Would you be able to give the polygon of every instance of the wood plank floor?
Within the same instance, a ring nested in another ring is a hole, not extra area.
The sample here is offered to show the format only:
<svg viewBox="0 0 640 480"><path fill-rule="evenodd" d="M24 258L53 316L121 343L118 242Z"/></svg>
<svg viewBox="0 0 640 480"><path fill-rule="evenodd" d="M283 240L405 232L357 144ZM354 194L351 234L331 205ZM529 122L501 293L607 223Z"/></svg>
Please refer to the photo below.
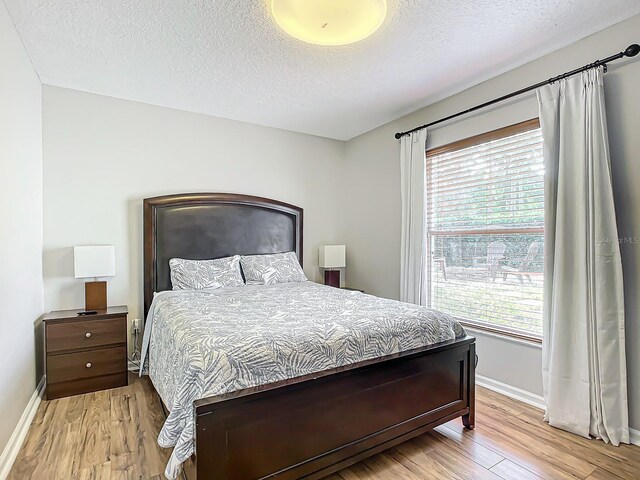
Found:
<svg viewBox="0 0 640 480"><path fill-rule="evenodd" d="M437 428L434 432L424 435L330 476L328 480L435 479L469 480L498 479L510 480L567 479L640 479L640 447L626 445L616 448L599 441L585 439L550 427L541 421L542 411L482 388L477 389L477 425L474 431L465 431L459 419ZM139 379L131 375L129 386L95 393L42 402L8 479L85 480L143 479L160 479L170 451L157 447L156 438L163 421L160 404L147 378Z"/></svg>

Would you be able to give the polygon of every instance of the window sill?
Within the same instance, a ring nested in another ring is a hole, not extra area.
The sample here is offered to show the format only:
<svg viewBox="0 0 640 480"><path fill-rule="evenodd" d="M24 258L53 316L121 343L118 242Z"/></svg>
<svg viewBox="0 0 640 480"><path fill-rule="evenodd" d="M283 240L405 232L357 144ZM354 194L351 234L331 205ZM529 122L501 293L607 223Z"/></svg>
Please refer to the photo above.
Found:
<svg viewBox="0 0 640 480"><path fill-rule="evenodd" d="M525 332L521 332L500 328L494 326L473 322L458 318L457 319L463 327L485 333L488 333L494 336L515 340L541 346L542 342L542 337L534 334L529 334Z"/></svg>

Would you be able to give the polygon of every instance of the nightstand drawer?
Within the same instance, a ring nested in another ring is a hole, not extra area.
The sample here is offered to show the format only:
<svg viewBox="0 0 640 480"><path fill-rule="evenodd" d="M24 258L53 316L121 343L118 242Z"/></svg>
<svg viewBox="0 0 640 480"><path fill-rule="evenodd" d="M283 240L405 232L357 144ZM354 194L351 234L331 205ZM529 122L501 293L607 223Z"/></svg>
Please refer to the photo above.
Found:
<svg viewBox="0 0 640 480"><path fill-rule="evenodd" d="M46 330L47 351L50 353L84 348L126 343L126 316L119 319L92 320L67 322L47 325Z"/></svg>
<svg viewBox="0 0 640 480"><path fill-rule="evenodd" d="M56 383L120 373L126 373L127 369L126 358L126 347L122 346L82 352L49 356L47 360L47 382L51 384Z"/></svg>

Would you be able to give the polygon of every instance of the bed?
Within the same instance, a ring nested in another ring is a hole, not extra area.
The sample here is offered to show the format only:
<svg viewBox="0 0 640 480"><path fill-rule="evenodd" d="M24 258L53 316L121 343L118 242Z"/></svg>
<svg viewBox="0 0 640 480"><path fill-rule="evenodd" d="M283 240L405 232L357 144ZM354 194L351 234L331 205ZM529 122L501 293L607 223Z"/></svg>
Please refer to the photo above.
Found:
<svg viewBox="0 0 640 480"><path fill-rule="evenodd" d="M420 307L306 282L273 286L240 287L223 291L171 292L169 258L204 259L294 251L302 264L303 209L265 198L231 194L185 194L152 198L144 200L144 291L145 311L157 326L156 338L165 338L164 356L159 346L150 352L152 379L170 414L160 439L176 445L168 470L172 477L183 460L186 478L221 480L320 478L459 416L467 428L474 427L475 341L458 328L457 322L442 313L440 319ZM248 375L237 360L238 350L224 348L235 343L243 351L269 352ZM398 328L397 317L414 319L411 333ZM215 389L204 381L213 376L220 381ZM233 375L224 377L229 365L234 365ZM235 321L219 321L239 312ZM260 338L263 344L242 344ZM296 323L287 326L285 319L293 317ZM305 345L302 356L295 345ZM347 342L353 342L347 350L340 348ZM208 336L208 330L216 330L217 336ZM223 356L225 369L218 366Z"/></svg>

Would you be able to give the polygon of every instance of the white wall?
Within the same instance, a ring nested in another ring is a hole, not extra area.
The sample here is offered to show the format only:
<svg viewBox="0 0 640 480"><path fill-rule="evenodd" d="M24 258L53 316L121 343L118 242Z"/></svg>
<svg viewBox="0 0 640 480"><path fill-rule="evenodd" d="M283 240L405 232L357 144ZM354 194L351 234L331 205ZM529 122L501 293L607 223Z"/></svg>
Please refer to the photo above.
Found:
<svg viewBox="0 0 640 480"><path fill-rule="evenodd" d="M346 241L349 249L348 268L350 283L378 295L398 299L399 291L400 227L401 215L400 199L399 144L393 133L426 123L625 49L629 44L640 42L640 15L628 20L542 58L349 141L346 148L345 181L347 185L344 218L349 227L346 231ZM615 192L620 238L631 239L640 237L640 98L637 91L640 84L640 61L636 59L611 64L605 82ZM479 374L501 381L541 395L541 349L483 335L478 335ZM631 241L622 245L627 317L627 348L631 426L640 428L640 325L638 318L640 311L640 244ZM427 144L430 148L538 116L535 95L528 96L430 130Z"/></svg>
<svg viewBox="0 0 640 480"><path fill-rule="evenodd" d="M72 246L78 244L114 244L116 248L116 276L108 281L109 304L128 304L132 317L142 315L142 198L166 194L188 192L225 192L251 194L281 200L304 208L304 269L310 279L319 281L318 248L324 242L343 242L338 222L340 177L344 163L344 143L312 136L60 88L43 86L44 210L44 268L46 309L83 307L84 302L82 281L73 279Z"/></svg>
<svg viewBox="0 0 640 480"><path fill-rule="evenodd" d="M34 323L43 312L42 253L42 195L41 84L2 1L0 1L0 249L0 413L0 453L4 449L36 386Z"/></svg>

